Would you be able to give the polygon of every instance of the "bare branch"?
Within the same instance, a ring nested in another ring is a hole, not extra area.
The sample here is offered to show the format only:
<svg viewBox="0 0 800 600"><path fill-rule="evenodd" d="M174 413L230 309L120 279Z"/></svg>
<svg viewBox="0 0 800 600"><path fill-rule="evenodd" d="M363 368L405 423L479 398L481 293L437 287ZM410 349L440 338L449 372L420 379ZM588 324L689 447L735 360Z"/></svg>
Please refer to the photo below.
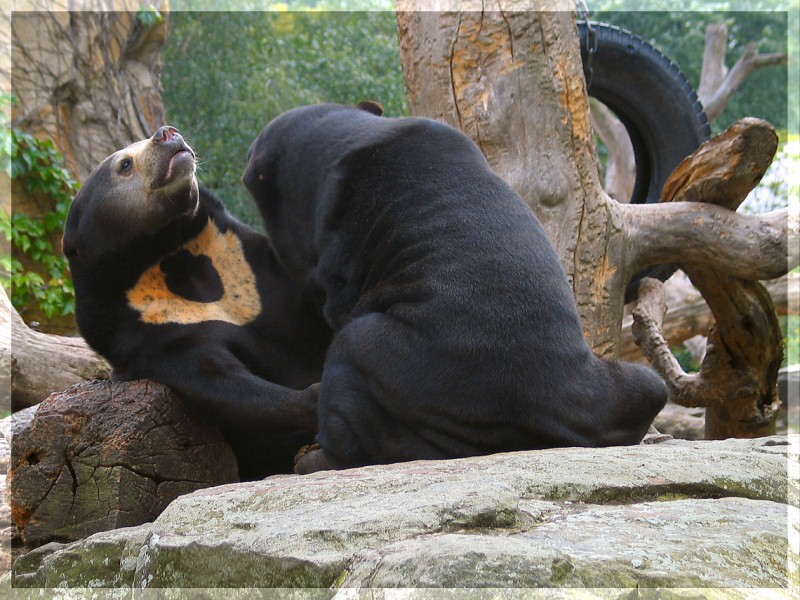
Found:
<svg viewBox="0 0 800 600"><path fill-rule="evenodd" d="M667 309L663 283L655 279L647 278L642 281L639 289L637 305L633 311L632 331L634 339L650 362L664 377L670 391L671 400L675 401L675 397L680 395L680 389L694 388L699 380L698 376L685 373L670 349L669 345L662 334L663 320ZM706 406L703 402L697 406Z"/></svg>
<svg viewBox="0 0 800 600"><path fill-rule="evenodd" d="M750 74L758 69L770 66L788 63L788 55L779 53L763 54L758 53L757 43L749 43L742 55L730 70L725 67L725 58L727 47L727 27L723 24L712 24L706 28L706 40L700 84L698 90L698 96L702 103L709 121L716 119L725 109L731 97Z"/></svg>
<svg viewBox="0 0 800 600"><path fill-rule="evenodd" d="M737 277L748 280L762 280L780 277L798 264L798 218L786 209L754 216L746 216L733 212L759 182L770 165L777 147L777 135L770 124L760 119L748 118L738 121L723 133L706 142L676 168L664 186L661 204L625 207L624 215L634 250L628 257L632 273L651 264L666 263L714 265Z"/></svg>
<svg viewBox="0 0 800 600"><path fill-rule="evenodd" d="M780 405L776 383L783 352L781 330L770 295L758 279L770 279L781 275L796 264L798 217L785 210L749 217L733 212L766 171L777 147L777 137L768 123L755 119L744 119L705 144L678 167L664 186L662 207L676 211L670 215L664 214L661 227L648 226L640 210L637 241L644 248L637 257L658 254L664 247L659 235L673 233L674 258L704 297L717 323L709 332L706 356L698 375L688 376L665 359L663 353L669 348L660 332L653 329L654 320L644 301L633 317L641 322L633 333L641 340L643 350L662 369L675 402L684 406L707 406L705 436L710 439L769 435L775 431L775 418ZM682 219L686 228L682 234L675 227ZM698 230L703 232L704 245L696 235ZM775 268L773 276L759 276Z"/></svg>
<svg viewBox="0 0 800 600"><path fill-rule="evenodd" d="M630 245L635 251L635 256L630 256L629 272L634 273L651 264L674 263L681 265L699 263L716 266L733 276L748 280L766 280L780 277L800 263L797 248L799 240L797 218L784 209L758 215L743 215L714 205L687 203L621 206L627 236L631 239Z"/></svg>
<svg viewBox="0 0 800 600"><path fill-rule="evenodd" d="M698 292L686 301L670 304L662 325L662 334L669 346L673 347L697 335L707 335L714 323L714 318L707 304ZM800 297L800 275L790 273L782 278L764 282L765 286L772 297L777 315L797 314L796 306ZM640 360L643 354L641 349L635 342L632 332L633 321L631 317L623 323L620 351L620 358L633 361Z"/></svg>
<svg viewBox="0 0 800 600"><path fill-rule="evenodd" d="M727 42L727 26L723 23L709 24L706 29L705 40L700 82L698 87L697 94L708 115L707 103L721 85L727 72L725 61Z"/></svg>
<svg viewBox="0 0 800 600"><path fill-rule="evenodd" d="M604 186L606 193L621 202L627 202L633 191L636 175L633 147L627 131L622 123L607 106L594 99L590 99L591 121L593 129L607 147L609 154L607 162Z"/></svg>

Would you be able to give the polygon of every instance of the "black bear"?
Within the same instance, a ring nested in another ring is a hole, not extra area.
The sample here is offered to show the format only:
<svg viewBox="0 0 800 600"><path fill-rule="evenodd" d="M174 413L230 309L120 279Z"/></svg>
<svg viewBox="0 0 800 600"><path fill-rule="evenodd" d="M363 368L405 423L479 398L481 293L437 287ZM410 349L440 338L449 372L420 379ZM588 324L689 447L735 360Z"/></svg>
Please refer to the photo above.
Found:
<svg viewBox="0 0 800 600"><path fill-rule="evenodd" d="M216 197L197 184L195 155L175 128L163 126L153 136L112 154L94 169L73 202L65 227L63 249L70 263L76 291L76 317L81 334L94 349L110 361L117 379L149 378L169 386L220 424L239 457L241 478L251 478L277 471L291 471L297 447L312 440L317 425L317 385L331 332L311 302L288 277L277 261L267 238L235 220Z"/></svg>
<svg viewBox="0 0 800 600"><path fill-rule="evenodd" d="M319 431L315 443L297 455L296 472L419 459L434 459L559 446L601 446L639 443L667 399L666 385L656 373L644 366L597 359L586 342L569 283L542 226L527 205L492 171L476 145L460 132L431 120L417 118L387 119L356 108L328 104L294 109L270 122L253 143L243 180L257 204L279 261L298 284L318 292L321 312L335 333L325 361L319 393Z"/></svg>

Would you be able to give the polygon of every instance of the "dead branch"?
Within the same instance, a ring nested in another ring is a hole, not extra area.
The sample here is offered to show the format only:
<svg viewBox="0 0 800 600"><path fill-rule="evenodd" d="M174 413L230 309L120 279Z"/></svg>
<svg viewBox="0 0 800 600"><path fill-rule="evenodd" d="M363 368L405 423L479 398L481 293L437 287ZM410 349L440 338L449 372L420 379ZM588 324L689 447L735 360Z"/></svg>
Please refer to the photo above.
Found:
<svg viewBox="0 0 800 600"><path fill-rule="evenodd" d="M634 335L646 356L664 374L674 402L684 406L707 406L706 437L710 439L728 437L755 437L773 433L780 401L777 396L777 377L783 354L782 336L771 297L756 276L746 274L736 267L725 247L736 248L739 262L746 262L748 249L765 262L772 262L774 249L781 246L787 254L796 237L796 230L790 238L787 224L782 245L776 240L765 240L766 247L741 248L737 233L709 227L702 217L694 224L708 236L707 242L719 256L713 261L708 253L696 252L691 256L682 255L677 261L707 302L716 323L709 334L706 354L699 374L685 374L669 351L669 346L661 332L663 321L663 287L649 281L640 294L639 304L634 311ZM706 202L722 206L732 214L768 168L777 146L777 138L768 123L755 119L744 119L705 144L677 168L664 188L663 209L676 208L685 201ZM769 219L772 214L760 216L766 229L780 225ZM796 252L788 264L797 259ZM788 268L784 257L784 274ZM769 239L776 233L770 230Z"/></svg>
<svg viewBox="0 0 800 600"><path fill-rule="evenodd" d="M769 123L759 119L747 118L739 121L722 134L705 143L677 167L663 188L661 204L630 207L624 207L624 214L633 252L628 255L630 273L649 265L667 262L714 265L739 278L753 280L773 279L783 275L799 264L798 237L800 226L797 217L785 209L758 215L746 216L733 212L758 183L771 162L777 147L777 135Z"/></svg>
<svg viewBox="0 0 800 600"><path fill-rule="evenodd" d="M698 89L698 96L702 103L709 121L716 119L725 109L731 97L749 75L756 70L768 66L784 64L788 63L788 55L778 53L760 54L756 43L752 42L747 45L743 53L733 67L729 69L724 65L727 48L727 26L723 23L709 25L706 30L706 42L704 51L700 85Z"/></svg>
<svg viewBox="0 0 800 600"><path fill-rule="evenodd" d="M622 123L607 106L592 98L590 102L590 115L592 127L595 132L605 144L609 152L604 180L604 189L613 198L621 202L627 202L633 192L636 176L633 147L626 129Z"/></svg>
<svg viewBox="0 0 800 600"><path fill-rule="evenodd" d="M697 335L707 336L714 322L713 316L705 301L699 293L683 301L669 306L661 330L666 342L670 347L674 347ZM779 279L762 282L770 293L777 315L781 316L796 313L792 312L800 301L800 275L791 273ZM620 358L631 361L638 361L644 358L642 351L634 339L632 331L633 320L632 315L623 322Z"/></svg>

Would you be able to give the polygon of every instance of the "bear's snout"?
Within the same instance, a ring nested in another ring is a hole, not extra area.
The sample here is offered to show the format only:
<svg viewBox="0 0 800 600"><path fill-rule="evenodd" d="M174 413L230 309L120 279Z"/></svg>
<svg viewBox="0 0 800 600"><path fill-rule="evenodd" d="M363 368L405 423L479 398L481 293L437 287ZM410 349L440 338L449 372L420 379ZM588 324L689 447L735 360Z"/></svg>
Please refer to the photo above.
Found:
<svg viewBox="0 0 800 600"><path fill-rule="evenodd" d="M177 129L168 125L164 125L159 128L151 138L155 144L164 145L184 145L184 140Z"/></svg>

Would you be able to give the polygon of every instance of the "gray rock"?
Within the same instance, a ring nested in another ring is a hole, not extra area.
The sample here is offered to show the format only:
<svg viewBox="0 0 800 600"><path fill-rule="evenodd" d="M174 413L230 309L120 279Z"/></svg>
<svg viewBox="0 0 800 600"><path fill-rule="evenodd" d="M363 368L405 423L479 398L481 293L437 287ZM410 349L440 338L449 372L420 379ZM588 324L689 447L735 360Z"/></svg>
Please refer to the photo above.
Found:
<svg viewBox="0 0 800 600"><path fill-rule="evenodd" d="M423 536L384 546L377 555L355 563L343 585L353 587L485 587L712 587L787 587L787 505L737 498L716 500L682 500L619 506L576 505L552 514L545 522L507 536L490 536L467 533Z"/></svg>
<svg viewBox="0 0 800 600"><path fill-rule="evenodd" d="M206 489L176 499L151 525L105 533L21 559L14 565L14 585L39 587L276 588L308 587L341 589L342 598L358 595L358 588L409 587L681 587L788 587L787 560L798 565L797 549L788 543L789 524L798 527L797 482L787 477L787 465L796 472L799 435L714 442L676 440L656 445L600 449L563 449L504 454L449 461L405 463L296 477L288 476ZM84 567L75 557L92 558Z"/></svg>

